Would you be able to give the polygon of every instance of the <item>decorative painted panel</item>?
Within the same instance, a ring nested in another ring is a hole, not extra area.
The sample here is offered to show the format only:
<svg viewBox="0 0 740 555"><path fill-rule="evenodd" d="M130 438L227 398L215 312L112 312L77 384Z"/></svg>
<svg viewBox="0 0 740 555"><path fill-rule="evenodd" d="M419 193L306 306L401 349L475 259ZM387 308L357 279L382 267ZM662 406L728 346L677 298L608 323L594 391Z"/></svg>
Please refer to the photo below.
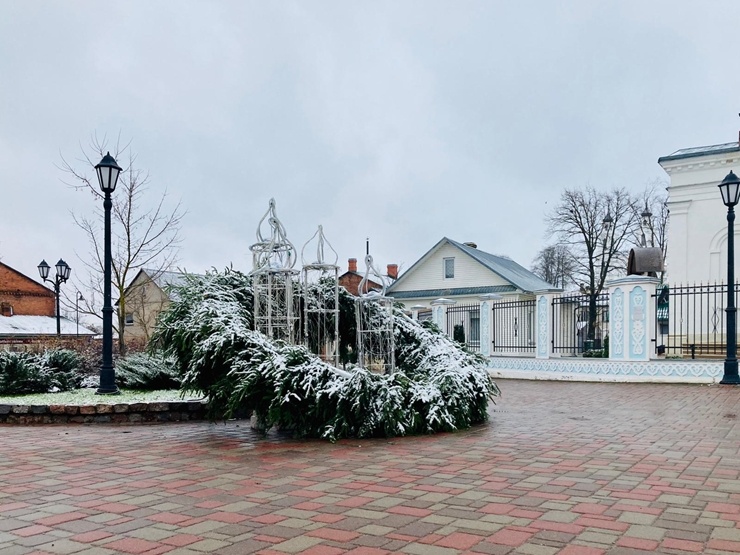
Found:
<svg viewBox="0 0 740 555"><path fill-rule="evenodd" d="M646 290L639 286L635 286L629 294L629 312L630 316L629 323L629 358L634 360L647 359L648 355L647 312L647 305L648 298Z"/></svg>
<svg viewBox="0 0 740 555"><path fill-rule="evenodd" d="M549 336L548 329L548 301L547 297L543 295L538 298L537 303L537 358L548 358L549 350L548 340Z"/></svg>
<svg viewBox="0 0 740 555"><path fill-rule="evenodd" d="M481 303L480 314L480 351L483 356L491 356L491 341L490 332L491 306L489 301L484 301Z"/></svg>
<svg viewBox="0 0 740 555"><path fill-rule="evenodd" d="M602 359L581 359L577 358L565 359L550 358L546 360L527 358L493 357L488 361L488 368L494 370L505 370L520 371L545 374L551 374L554 378L564 375L631 377L656 378L656 382L663 378L681 379L686 378L688 382L692 379L701 379L717 381L723 376L724 361L695 361L683 360L637 361L610 361Z"/></svg>
<svg viewBox="0 0 740 555"><path fill-rule="evenodd" d="M611 322L612 336L610 339L610 349L609 358L614 359L624 359L624 294L621 288L617 288L613 291L610 304L611 310Z"/></svg>

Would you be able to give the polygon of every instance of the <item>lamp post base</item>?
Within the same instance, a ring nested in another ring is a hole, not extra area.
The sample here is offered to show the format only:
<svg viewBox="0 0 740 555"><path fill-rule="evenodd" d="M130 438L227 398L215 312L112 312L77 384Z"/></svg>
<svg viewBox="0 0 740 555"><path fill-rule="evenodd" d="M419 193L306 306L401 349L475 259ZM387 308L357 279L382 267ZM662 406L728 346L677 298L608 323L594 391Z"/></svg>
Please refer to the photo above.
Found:
<svg viewBox="0 0 740 555"><path fill-rule="evenodd" d="M720 384L740 385L740 376L738 373L738 363L737 358L733 360L725 360L724 365L724 374Z"/></svg>
<svg viewBox="0 0 740 555"><path fill-rule="evenodd" d="M115 376L113 368L101 368L100 373L100 385L96 392L99 395L117 395L121 393L116 384L115 383Z"/></svg>
<svg viewBox="0 0 740 555"><path fill-rule="evenodd" d="M121 392L116 386L115 389L108 390L107 388L105 391L102 387L95 391L97 392L94 394L99 395L119 395L122 393Z"/></svg>

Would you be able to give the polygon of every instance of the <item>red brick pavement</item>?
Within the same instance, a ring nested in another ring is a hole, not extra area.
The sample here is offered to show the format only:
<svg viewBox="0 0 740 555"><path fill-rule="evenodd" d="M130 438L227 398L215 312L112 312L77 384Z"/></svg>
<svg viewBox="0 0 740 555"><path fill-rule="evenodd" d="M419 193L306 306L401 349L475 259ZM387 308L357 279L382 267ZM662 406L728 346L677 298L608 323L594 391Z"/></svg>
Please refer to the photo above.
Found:
<svg viewBox="0 0 740 555"><path fill-rule="evenodd" d="M420 437L338 442L297 441L276 433L262 439L242 423L179 423L133 426L103 425L0 427L0 554L158 555L241 554L411 554L566 555L713 554L740 553L740 388L715 386L526 382L500 380L503 397L492 407L490 423L459 433Z"/></svg>

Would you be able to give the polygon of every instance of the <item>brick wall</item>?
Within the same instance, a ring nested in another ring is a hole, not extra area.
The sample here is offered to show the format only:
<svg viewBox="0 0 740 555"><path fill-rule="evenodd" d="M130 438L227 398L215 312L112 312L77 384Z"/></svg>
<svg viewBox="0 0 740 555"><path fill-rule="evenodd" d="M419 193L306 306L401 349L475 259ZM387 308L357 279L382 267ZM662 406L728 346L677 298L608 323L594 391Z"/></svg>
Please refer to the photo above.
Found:
<svg viewBox="0 0 740 555"><path fill-rule="evenodd" d="M39 283L4 264L0 262L0 305L6 310L9 305L14 315L28 315L55 316L55 300L54 293Z"/></svg>
<svg viewBox="0 0 740 555"><path fill-rule="evenodd" d="M363 278L362 274L347 272L338 279L338 284L346 289L351 294L355 296L359 296L358 292L360 283ZM368 280L368 285L365 289L371 289L380 290L382 286L371 280Z"/></svg>

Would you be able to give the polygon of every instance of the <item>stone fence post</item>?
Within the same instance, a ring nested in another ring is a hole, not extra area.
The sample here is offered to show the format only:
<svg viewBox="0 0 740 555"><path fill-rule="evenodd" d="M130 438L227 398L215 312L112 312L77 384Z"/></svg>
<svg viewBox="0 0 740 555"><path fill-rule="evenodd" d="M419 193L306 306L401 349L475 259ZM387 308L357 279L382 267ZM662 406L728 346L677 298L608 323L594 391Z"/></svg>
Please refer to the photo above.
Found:
<svg viewBox="0 0 740 555"><path fill-rule="evenodd" d="M657 278L646 276L632 275L606 283L609 293L609 356L610 360L633 361L647 361L656 357L655 350L651 344L655 327L655 316L656 290L659 282Z"/></svg>

